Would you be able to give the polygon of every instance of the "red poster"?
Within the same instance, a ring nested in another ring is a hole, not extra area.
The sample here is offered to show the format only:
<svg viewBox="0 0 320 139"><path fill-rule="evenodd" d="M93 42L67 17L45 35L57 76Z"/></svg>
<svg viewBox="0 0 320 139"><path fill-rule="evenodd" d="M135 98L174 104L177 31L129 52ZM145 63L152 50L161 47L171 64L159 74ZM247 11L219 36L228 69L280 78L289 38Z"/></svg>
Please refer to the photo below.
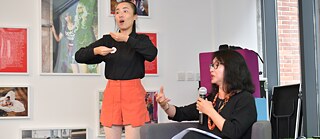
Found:
<svg viewBox="0 0 320 139"><path fill-rule="evenodd" d="M149 75L157 75L158 73L158 65L157 58L156 56L155 60L154 60L151 62L146 61L145 64L145 73ZM155 33L141 33L144 34L148 35L150 39L156 48L157 46L157 34Z"/></svg>
<svg viewBox="0 0 320 139"><path fill-rule="evenodd" d="M0 28L0 74L1 72L12 73L27 73L27 29L25 28Z"/></svg>

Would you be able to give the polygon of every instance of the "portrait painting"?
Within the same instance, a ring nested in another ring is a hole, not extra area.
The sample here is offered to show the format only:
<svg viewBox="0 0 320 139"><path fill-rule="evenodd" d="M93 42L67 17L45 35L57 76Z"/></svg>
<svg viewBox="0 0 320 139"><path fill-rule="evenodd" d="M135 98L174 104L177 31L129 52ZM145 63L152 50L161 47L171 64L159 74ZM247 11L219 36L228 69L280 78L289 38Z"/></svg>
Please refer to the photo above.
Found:
<svg viewBox="0 0 320 139"><path fill-rule="evenodd" d="M99 74L99 64L83 64L77 63L75 59L75 52L81 48L86 47L93 42L97 40L98 34L98 15L97 0L41 0L41 34L42 32L41 38L42 42L41 47L41 74L68 75L94 75Z"/></svg>
<svg viewBox="0 0 320 139"><path fill-rule="evenodd" d="M29 87L5 86L1 86L0 89L0 119L4 119L21 118L28 118L29 116Z"/></svg>

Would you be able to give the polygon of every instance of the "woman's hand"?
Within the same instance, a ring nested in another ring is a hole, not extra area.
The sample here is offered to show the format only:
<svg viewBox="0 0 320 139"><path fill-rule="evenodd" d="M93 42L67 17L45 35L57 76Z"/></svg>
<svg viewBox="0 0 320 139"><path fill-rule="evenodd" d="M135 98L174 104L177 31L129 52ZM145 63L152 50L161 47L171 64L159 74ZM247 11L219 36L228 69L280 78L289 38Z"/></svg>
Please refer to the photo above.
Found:
<svg viewBox="0 0 320 139"><path fill-rule="evenodd" d="M207 115L210 115L208 114L212 113L212 111L215 111L213 107L212 102L207 100L208 99L204 99L199 97L196 105L197 106L197 110L198 110L203 113Z"/></svg>
<svg viewBox="0 0 320 139"><path fill-rule="evenodd" d="M129 37L130 36L125 35L121 33L118 33L110 32L111 37L118 42L127 42L127 41Z"/></svg>
<svg viewBox="0 0 320 139"><path fill-rule="evenodd" d="M163 86L161 86L160 91L160 92L155 94L156 96L156 100L158 104L159 102L159 104L162 108L165 107L170 100L171 99L166 98L163 91L163 89L164 91Z"/></svg>
<svg viewBox="0 0 320 139"><path fill-rule="evenodd" d="M105 56L115 50L111 49L113 48L109 48L105 46L98 46L100 47L95 47L94 50L94 54L96 55L100 55Z"/></svg>
<svg viewBox="0 0 320 139"><path fill-rule="evenodd" d="M54 33L56 33L54 25L52 24L50 27L51 31Z"/></svg>

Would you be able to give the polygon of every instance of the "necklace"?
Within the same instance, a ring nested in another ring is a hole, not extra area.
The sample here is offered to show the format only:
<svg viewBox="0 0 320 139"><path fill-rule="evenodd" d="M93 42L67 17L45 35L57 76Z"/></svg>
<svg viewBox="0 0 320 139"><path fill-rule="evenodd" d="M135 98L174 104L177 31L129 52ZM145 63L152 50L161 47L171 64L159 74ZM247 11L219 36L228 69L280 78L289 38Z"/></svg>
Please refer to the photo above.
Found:
<svg viewBox="0 0 320 139"><path fill-rule="evenodd" d="M219 104L217 113L218 112L219 114L225 106L226 104L229 100L233 94L229 95L227 95L223 102L224 103L220 106L221 101ZM209 130L213 130L216 126L210 117L208 117L208 126ZM216 101L219 94L220 93L217 93L214 98L213 103L212 101L213 105L213 109L216 105Z"/></svg>

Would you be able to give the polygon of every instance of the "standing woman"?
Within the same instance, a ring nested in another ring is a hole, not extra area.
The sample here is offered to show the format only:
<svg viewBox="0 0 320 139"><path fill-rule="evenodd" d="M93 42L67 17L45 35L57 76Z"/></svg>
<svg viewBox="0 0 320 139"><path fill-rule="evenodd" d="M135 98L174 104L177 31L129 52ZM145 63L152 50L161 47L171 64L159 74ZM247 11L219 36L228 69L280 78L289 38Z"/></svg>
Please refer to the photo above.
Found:
<svg viewBox="0 0 320 139"><path fill-rule="evenodd" d="M100 121L105 128L106 138L109 139L120 139L123 125L125 128L125 135L127 139L140 139L140 127L150 120L148 112L145 103L145 98L146 92L141 83L141 79L145 76L145 69L144 64L145 60L149 61L153 61L157 54L157 50L147 35L141 34L137 34L135 30L135 22L137 18L136 8L134 4L130 2L121 2L116 6L115 15L115 19L116 23L119 28L119 32L111 32L110 35L105 35L100 39L86 47L79 49L76 53L76 61L80 63L92 64L96 64L101 62L105 62L105 76L108 81L104 93L104 98L101 111Z"/></svg>

